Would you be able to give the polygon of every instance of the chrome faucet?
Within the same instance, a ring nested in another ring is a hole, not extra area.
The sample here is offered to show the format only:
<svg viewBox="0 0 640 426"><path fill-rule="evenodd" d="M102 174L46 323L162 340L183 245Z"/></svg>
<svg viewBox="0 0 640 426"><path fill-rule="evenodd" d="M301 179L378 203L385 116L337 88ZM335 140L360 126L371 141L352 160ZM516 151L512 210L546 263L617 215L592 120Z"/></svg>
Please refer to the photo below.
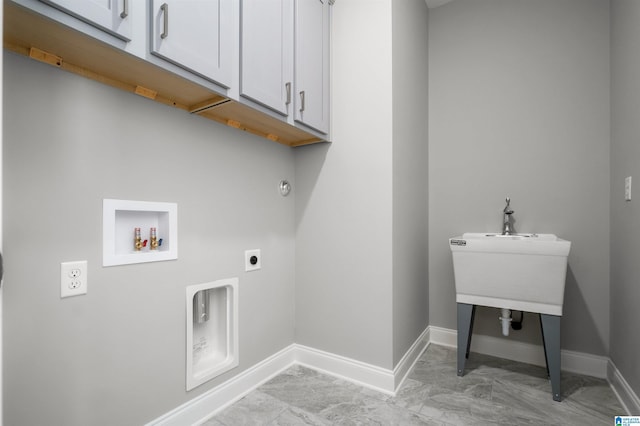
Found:
<svg viewBox="0 0 640 426"><path fill-rule="evenodd" d="M505 202L506 200L506 205L503 211L503 224L502 235L511 235L515 232L511 223L511 216L514 212L510 207L510 198L506 196Z"/></svg>

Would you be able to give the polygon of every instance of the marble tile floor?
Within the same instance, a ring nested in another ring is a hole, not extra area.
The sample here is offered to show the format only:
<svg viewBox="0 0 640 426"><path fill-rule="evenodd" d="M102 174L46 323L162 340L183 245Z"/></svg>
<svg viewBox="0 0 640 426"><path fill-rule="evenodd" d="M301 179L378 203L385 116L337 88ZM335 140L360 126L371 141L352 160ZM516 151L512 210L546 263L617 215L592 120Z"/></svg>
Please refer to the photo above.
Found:
<svg viewBox="0 0 640 426"><path fill-rule="evenodd" d="M395 397L374 391L302 366L291 367L204 423L209 426L266 425L273 426L296 425L563 425L614 425L614 415L625 415L620 404L606 380L562 372L563 402L552 401L550 385L545 368L474 353L468 359L464 377L456 376L456 350L431 344L420 358Z"/></svg>

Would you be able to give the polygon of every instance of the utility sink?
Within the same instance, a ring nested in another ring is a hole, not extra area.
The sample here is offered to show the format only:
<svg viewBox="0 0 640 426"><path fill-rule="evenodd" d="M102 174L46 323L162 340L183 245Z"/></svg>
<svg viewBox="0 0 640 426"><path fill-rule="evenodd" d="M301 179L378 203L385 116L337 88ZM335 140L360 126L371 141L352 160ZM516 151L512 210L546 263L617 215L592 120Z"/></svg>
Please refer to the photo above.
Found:
<svg viewBox="0 0 640 426"><path fill-rule="evenodd" d="M522 234L506 235L491 233L464 233L464 235L448 239L453 258L457 302L472 305L479 305L552 315L562 316L567 260L572 242L558 238L555 234Z"/></svg>

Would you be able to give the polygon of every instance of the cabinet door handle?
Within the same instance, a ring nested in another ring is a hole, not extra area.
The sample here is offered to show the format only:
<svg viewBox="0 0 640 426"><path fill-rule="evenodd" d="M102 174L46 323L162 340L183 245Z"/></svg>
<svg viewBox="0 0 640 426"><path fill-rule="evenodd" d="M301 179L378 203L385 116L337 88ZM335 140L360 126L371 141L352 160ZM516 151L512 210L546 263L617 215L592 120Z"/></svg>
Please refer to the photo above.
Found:
<svg viewBox="0 0 640 426"><path fill-rule="evenodd" d="M305 108L305 91L301 91L300 93L301 103L300 112L304 112Z"/></svg>
<svg viewBox="0 0 640 426"><path fill-rule="evenodd" d="M288 82L285 84L286 90L286 103L284 104L289 105L291 102L291 84L292 83Z"/></svg>
<svg viewBox="0 0 640 426"><path fill-rule="evenodd" d="M124 19L128 16L129 12L128 11L129 7L128 6L128 0L124 0L123 5L123 10L120 15L121 18Z"/></svg>
<svg viewBox="0 0 640 426"><path fill-rule="evenodd" d="M161 35L161 39L164 39L168 37L168 5L169 4L166 3L162 4L161 9L163 12L163 27L164 25L163 31Z"/></svg>

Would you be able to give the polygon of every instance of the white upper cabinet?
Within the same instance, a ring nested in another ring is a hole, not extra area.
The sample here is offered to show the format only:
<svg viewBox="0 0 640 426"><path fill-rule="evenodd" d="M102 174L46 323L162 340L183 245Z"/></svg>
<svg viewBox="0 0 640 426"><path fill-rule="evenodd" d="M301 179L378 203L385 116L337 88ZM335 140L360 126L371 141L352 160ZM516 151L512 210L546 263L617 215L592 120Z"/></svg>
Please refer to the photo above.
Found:
<svg viewBox="0 0 640 426"><path fill-rule="evenodd" d="M240 95L250 99L283 115L288 115L293 93L293 0L242 0L240 14L241 23L240 88Z"/></svg>
<svg viewBox="0 0 640 426"><path fill-rule="evenodd" d="M295 120L320 132L327 134L329 130L329 60L330 22L329 0L295 0L295 77L296 89L294 98L295 112Z"/></svg>
<svg viewBox="0 0 640 426"><path fill-rule="evenodd" d="M40 0L82 20L101 29L106 31L119 38L126 41L130 41L132 34L132 28L130 12L130 2L140 0Z"/></svg>
<svg viewBox="0 0 640 426"><path fill-rule="evenodd" d="M233 21L235 15L233 10L234 0L152 0L152 24L151 49L152 53L179 66L210 80L224 87L230 88L232 80L233 42L235 29Z"/></svg>

